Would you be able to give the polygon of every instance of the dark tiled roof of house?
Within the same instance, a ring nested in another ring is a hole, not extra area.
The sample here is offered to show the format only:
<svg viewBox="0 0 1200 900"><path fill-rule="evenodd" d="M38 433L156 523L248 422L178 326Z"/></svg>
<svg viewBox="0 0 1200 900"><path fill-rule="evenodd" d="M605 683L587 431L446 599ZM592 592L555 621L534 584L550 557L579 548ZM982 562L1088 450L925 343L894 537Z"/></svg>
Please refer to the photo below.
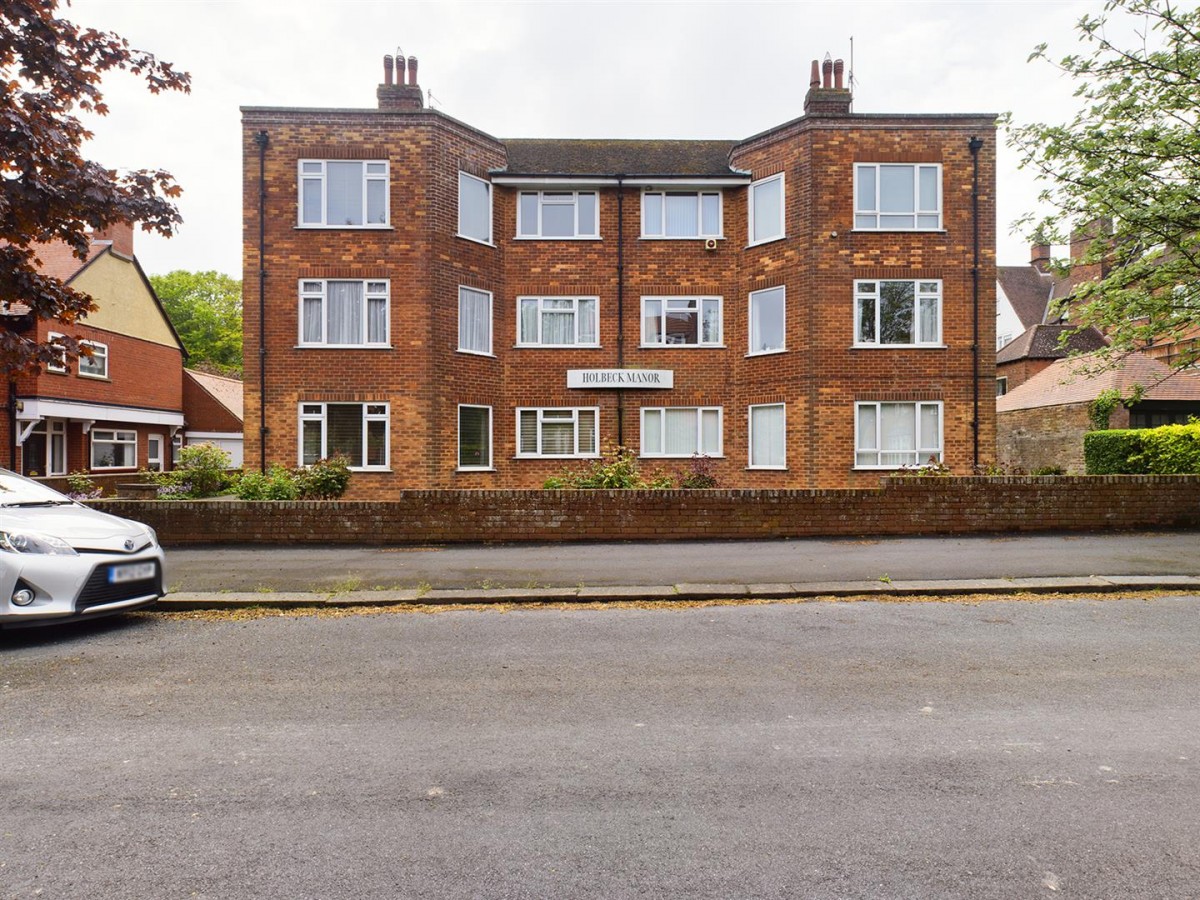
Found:
<svg viewBox="0 0 1200 900"><path fill-rule="evenodd" d="M1054 282L1054 277L1040 271L1032 265L1022 266L998 266L997 271L997 278L1003 291L1021 322L1023 328L1028 328L1044 321L1046 308Z"/></svg>
<svg viewBox="0 0 1200 900"><path fill-rule="evenodd" d="M1107 367L1097 357L1089 356L1058 360L996 400L998 412L1092 402L1103 390L1116 389L1126 396L1136 384L1145 388L1145 400L1200 402L1200 375L1179 373L1160 361L1135 352ZM1092 374L1088 369L1100 366L1100 370Z"/></svg>
<svg viewBox="0 0 1200 900"><path fill-rule="evenodd" d="M601 140L516 139L504 141L509 164L499 174L536 176L623 175L634 177L661 176L728 177L740 174L729 167L729 155L736 142L725 140Z"/></svg>
<svg viewBox="0 0 1200 900"><path fill-rule="evenodd" d="M243 382L237 379L220 376L185 368L183 372L185 377L189 377L211 396L240 420L244 420L243 393Z"/></svg>
<svg viewBox="0 0 1200 900"><path fill-rule="evenodd" d="M1062 359L1073 353L1086 353L1106 347L1108 343L1103 334L1093 327L1071 334L1072 329L1076 326L1065 325L1035 324L997 352L996 361L998 365L1025 359ZM1065 347L1059 342L1064 333L1070 334Z"/></svg>

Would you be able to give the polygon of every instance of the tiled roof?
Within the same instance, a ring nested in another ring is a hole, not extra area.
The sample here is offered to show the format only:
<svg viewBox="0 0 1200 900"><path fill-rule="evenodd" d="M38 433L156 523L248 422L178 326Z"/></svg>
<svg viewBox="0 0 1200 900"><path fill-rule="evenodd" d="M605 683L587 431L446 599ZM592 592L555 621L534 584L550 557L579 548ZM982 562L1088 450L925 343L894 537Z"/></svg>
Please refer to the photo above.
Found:
<svg viewBox="0 0 1200 900"><path fill-rule="evenodd" d="M39 272L64 282L68 281L98 256L109 249L111 244L107 242L89 244L87 257L81 260L69 245L61 242L33 245L36 257L40 260Z"/></svg>
<svg viewBox="0 0 1200 900"><path fill-rule="evenodd" d="M541 176L569 176L592 175L728 177L739 174L729 167L729 155L736 142L725 140L599 140L515 139L505 141L509 164L498 174Z"/></svg>
<svg viewBox="0 0 1200 900"><path fill-rule="evenodd" d="M1062 359L1073 353L1086 353L1103 348L1109 343L1094 326L1072 334L1072 329L1076 326L1062 325L1035 324L997 352L996 361L998 365L1025 359ZM1060 338L1065 333L1069 334L1065 348L1060 343Z"/></svg>
<svg viewBox="0 0 1200 900"><path fill-rule="evenodd" d="M1035 267L1029 264L1022 266L997 266L997 278L1003 291L1021 322L1024 328L1043 322L1054 279L1050 274L1041 272Z"/></svg>
<svg viewBox="0 0 1200 900"><path fill-rule="evenodd" d="M190 369L183 369L185 377L190 377L204 390L240 420L244 420L243 393L243 384L241 380L214 375Z"/></svg>
<svg viewBox="0 0 1200 900"><path fill-rule="evenodd" d="M1126 396L1135 384L1143 386L1146 400L1200 402L1200 375L1177 372L1163 363L1142 354L1132 354L1089 377L1084 370L1087 366L1099 366L1103 363L1095 355L1058 360L996 400L998 412L1092 402L1104 390L1116 389Z"/></svg>

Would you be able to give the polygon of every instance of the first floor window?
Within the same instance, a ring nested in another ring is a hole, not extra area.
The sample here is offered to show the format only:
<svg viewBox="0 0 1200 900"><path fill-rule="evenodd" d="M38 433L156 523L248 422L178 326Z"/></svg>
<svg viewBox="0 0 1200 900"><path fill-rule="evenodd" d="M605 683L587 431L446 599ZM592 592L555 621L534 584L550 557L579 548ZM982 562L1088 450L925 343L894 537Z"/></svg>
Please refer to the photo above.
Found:
<svg viewBox="0 0 1200 900"><path fill-rule="evenodd" d="M598 346L597 317L598 298L592 297L523 297L518 299L519 311L518 334L518 344L532 346Z"/></svg>
<svg viewBox="0 0 1200 900"><path fill-rule="evenodd" d="M749 350L751 354L772 352L785 349L785 290L782 286L750 293L750 337Z"/></svg>
<svg viewBox="0 0 1200 900"><path fill-rule="evenodd" d="M560 409L517 409L518 456L597 456L597 430L598 408L564 408Z"/></svg>
<svg viewBox="0 0 1200 900"><path fill-rule="evenodd" d="M137 431L105 430L92 428L91 433L91 468L96 469L123 468L137 468Z"/></svg>
<svg viewBox="0 0 1200 900"><path fill-rule="evenodd" d="M882 281L855 281L855 343L859 345L889 345L900 346L939 345L941 341L941 281L880 280Z"/></svg>
<svg viewBox="0 0 1200 900"><path fill-rule="evenodd" d="M896 468L904 466L921 466L942 461L942 404L938 402L909 403L861 402L856 404L856 445L855 466L861 468Z"/></svg>
<svg viewBox="0 0 1200 900"><path fill-rule="evenodd" d="M491 183L463 172L459 172L459 235L477 241L490 244L492 240L492 206Z"/></svg>
<svg viewBox="0 0 1200 900"><path fill-rule="evenodd" d="M384 403L306 403L300 405L300 419L301 429L300 464L306 466L314 464L319 460L339 456L346 458L351 469L387 469L388 463L389 406Z"/></svg>
<svg viewBox="0 0 1200 900"><path fill-rule="evenodd" d="M299 160L300 195L299 210L300 226L353 227L385 226L388 222L388 161L324 160Z"/></svg>
<svg viewBox="0 0 1200 900"><path fill-rule="evenodd" d="M721 408L717 407L707 408L642 408L641 453L642 457L690 457L694 455L722 456Z"/></svg>
<svg viewBox="0 0 1200 900"><path fill-rule="evenodd" d="M491 306L493 297L490 293L465 287L459 287L459 351L484 354L492 354Z"/></svg>
<svg viewBox="0 0 1200 900"><path fill-rule="evenodd" d="M491 407L459 405L458 468L463 469L490 469L492 453L492 425L491 420L492 412Z"/></svg>
<svg viewBox="0 0 1200 900"><path fill-rule="evenodd" d="M647 191L642 194L642 236L646 238L716 238L721 236L722 230L721 193L689 191L677 192Z"/></svg>
<svg viewBox="0 0 1200 900"><path fill-rule="evenodd" d="M752 405L749 410L750 447L749 462L750 468L770 468L781 469L786 467L786 413L784 404Z"/></svg>
<svg viewBox="0 0 1200 900"><path fill-rule="evenodd" d="M721 297L643 297L642 346L720 346L722 341Z"/></svg>
<svg viewBox="0 0 1200 900"><path fill-rule="evenodd" d="M106 344L90 341L80 341L80 347L90 349L90 355L84 355L82 351L79 358L79 374L86 377L103 378L108 378L108 348Z"/></svg>
<svg viewBox="0 0 1200 900"><path fill-rule="evenodd" d="M65 351L59 353L57 362L51 363L47 363L46 370L53 373L60 374L67 374L67 365L65 355ZM52 332L47 333L47 344L56 347L61 347L61 339L65 336L60 333Z"/></svg>
<svg viewBox="0 0 1200 900"><path fill-rule="evenodd" d="M751 245L778 239L784 237L784 175L781 173L752 183L749 190L749 241Z"/></svg>
<svg viewBox="0 0 1200 900"><path fill-rule="evenodd" d="M518 213L518 236L523 237L558 238L598 237L598 194L593 191L572 192L568 191L546 191L542 192L521 192L519 196Z"/></svg>
<svg viewBox="0 0 1200 900"><path fill-rule="evenodd" d="M389 283L385 281L365 281L305 280L300 283L301 305L301 325L300 344L305 345L344 346L383 346L388 344L388 303Z"/></svg>
<svg viewBox="0 0 1200 900"><path fill-rule="evenodd" d="M941 166L937 164L856 164L854 168L855 228L871 230L932 230L941 228Z"/></svg>
<svg viewBox="0 0 1200 900"><path fill-rule="evenodd" d="M26 437L22 445L23 470L25 475L36 476L46 475L51 476L67 475L66 441L66 420L45 419L40 421Z"/></svg>

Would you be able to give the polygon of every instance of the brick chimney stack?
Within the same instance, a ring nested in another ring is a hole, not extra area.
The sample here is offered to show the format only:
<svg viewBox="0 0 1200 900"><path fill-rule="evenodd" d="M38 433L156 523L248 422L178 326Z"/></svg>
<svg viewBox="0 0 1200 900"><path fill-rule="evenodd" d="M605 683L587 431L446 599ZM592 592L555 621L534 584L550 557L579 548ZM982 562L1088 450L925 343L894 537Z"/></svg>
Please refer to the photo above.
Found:
<svg viewBox="0 0 1200 900"><path fill-rule="evenodd" d="M111 224L105 228L93 230L91 242L94 244L109 243L113 252L128 259L133 259L133 222L120 222Z"/></svg>
<svg viewBox="0 0 1200 900"><path fill-rule="evenodd" d="M1051 245L1047 243L1035 243L1031 245L1030 254L1030 263L1037 271L1043 274L1048 273L1051 256Z"/></svg>
<svg viewBox="0 0 1200 900"><path fill-rule="evenodd" d="M419 111L424 109L423 93L417 82L417 57L404 57L398 53L394 60L390 55L384 57L384 82L377 86L378 109L386 111ZM393 64L395 79L393 84Z"/></svg>
<svg viewBox="0 0 1200 900"><path fill-rule="evenodd" d="M804 113L809 116L849 116L852 99L851 92L844 84L844 63L842 59L832 60L827 54L822 64L815 59L812 63L809 89L804 102Z"/></svg>

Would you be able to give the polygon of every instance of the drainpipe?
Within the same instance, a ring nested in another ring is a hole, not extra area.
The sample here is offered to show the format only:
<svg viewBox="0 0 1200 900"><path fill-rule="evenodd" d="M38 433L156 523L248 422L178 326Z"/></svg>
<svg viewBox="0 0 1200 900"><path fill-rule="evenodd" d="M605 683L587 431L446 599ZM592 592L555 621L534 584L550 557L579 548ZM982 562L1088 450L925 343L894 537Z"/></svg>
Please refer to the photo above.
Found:
<svg viewBox="0 0 1200 900"><path fill-rule="evenodd" d="M13 471L17 471L17 390L15 380L10 378L8 385L7 412L9 431L9 463L8 468Z"/></svg>
<svg viewBox="0 0 1200 900"><path fill-rule="evenodd" d="M624 341L625 337L624 316L624 258L623 235L624 230L623 207L623 185L624 175L617 175L617 209L618 213L617 252L617 302L618 324L617 349L617 368L624 368ZM624 390L617 390L617 420L618 446L624 447Z"/></svg>
<svg viewBox="0 0 1200 900"><path fill-rule="evenodd" d="M980 289L979 285L980 265L979 204L979 150L983 147L984 141L974 135L970 140L968 146L972 156L973 168L972 208L973 230L972 299L973 311L972 355L973 371L972 387L973 395L973 417L972 421L973 443L973 467L977 469L979 465L980 397L979 381L980 357L979 335L980 319Z"/></svg>
<svg viewBox="0 0 1200 900"><path fill-rule="evenodd" d="M260 417L259 433L260 447L260 470L264 475L267 471L266 456L266 440L269 430L266 424L266 359L267 355L265 337L265 294L267 274L265 266L265 207L267 198L265 168L265 156L268 143L268 135L266 131L260 131L255 134L254 140L259 152L259 239L258 254L259 270L258 274L259 332L258 336Z"/></svg>

